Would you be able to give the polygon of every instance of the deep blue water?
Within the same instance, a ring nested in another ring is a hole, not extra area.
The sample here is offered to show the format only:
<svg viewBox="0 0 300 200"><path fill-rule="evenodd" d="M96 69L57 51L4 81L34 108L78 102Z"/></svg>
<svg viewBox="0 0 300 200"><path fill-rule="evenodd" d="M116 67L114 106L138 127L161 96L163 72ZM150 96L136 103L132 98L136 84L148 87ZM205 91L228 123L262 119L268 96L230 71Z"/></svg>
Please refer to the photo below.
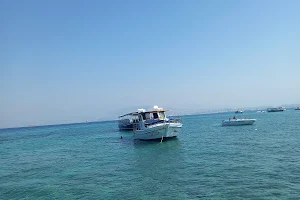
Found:
<svg viewBox="0 0 300 200"><path fill-rule="evenodd" d="M289 110L278 113L258 113L250 111L235 116L256 118L257 122L253 126L221 127L221 120L233 117L233 113L229 113L187 116L182 117L183 125L182 133L176 138L159 143L159 141L141 141L133 140L131 132L119 132L117 128L117 122L111 122L10 129L0 130L0 199L300 199L300 111Z"/></svg>

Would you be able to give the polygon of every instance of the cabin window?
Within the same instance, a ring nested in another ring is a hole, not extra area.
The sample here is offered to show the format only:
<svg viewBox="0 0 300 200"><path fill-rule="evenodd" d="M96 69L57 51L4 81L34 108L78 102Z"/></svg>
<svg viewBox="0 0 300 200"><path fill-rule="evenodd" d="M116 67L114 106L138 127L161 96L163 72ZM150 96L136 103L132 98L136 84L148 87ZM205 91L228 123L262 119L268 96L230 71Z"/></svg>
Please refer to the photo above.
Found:
<svg viewBox="0 0 300 200"><path fill-rule="evenodd" d="M146 114L145 117L146 115L146 120L150 119L150 113L146 113Z"/></svg>
<svg viewBox="0 0 300 200"><path fill-rule="evenodd" d="M159 112L159 118L160 120L164 120L165 118L165 113L163 112Z"/></svg>
<svg viewBox="0 0 300 200"><path fill-rule="evenodd" d="M153 113L153 117L154 119L158 119L159 117L158 118L158 113Z"/></svg>
<svg viewBox="0 0 300 200"><path fill-rule="evenodd" d="M143 120L147 120L146 119L145 113L142 113ZM141 121L142 121L142 120L141 119Z"/></svg>
<svg viewBox="0 0 300 200"><path fill-rule="evenodd" d="M139 121L143 121L143 116L141 115L139 115Z"/></svg>

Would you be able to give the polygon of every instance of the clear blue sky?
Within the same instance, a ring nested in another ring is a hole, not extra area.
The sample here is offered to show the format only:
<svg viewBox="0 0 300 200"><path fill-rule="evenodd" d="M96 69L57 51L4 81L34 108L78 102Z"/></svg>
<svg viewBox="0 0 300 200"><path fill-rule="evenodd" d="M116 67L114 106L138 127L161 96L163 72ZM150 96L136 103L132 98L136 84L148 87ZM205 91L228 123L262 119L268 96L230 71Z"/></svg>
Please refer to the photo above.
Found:
<svg viewBox="0 0 300 200"><path fill-rule="evenodd" d="M300 1L255 0L251 1L224 1L200 0L179 1L173 0L155 1L95 1L13 1L1 1L0 12L0 98L0 127L26 126L30 124L49 124L75 122L91 120L115 119L117 115L147 105L157 105L165 107L193 110L260 106L300 103Z"/></svg>

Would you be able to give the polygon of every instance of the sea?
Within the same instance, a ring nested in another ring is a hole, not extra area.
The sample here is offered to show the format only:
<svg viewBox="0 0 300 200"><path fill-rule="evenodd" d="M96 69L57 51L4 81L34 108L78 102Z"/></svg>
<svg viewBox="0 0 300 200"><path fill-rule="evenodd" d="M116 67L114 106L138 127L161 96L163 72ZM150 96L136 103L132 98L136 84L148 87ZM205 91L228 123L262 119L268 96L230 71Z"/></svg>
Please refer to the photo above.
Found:
<svg viewBox="0 0 300 200"><path fill-rule="evenodd" d="M300 199L300 111L292 110L281 112L269 113L265 112L247 111L241 114L229 113L223 113L182 116L183 127L180 135L176 138L162 141L146 141L134 140L132 132L119 132L116 121L19 128L4 129L0 130L0 200L13 199L104 199L146 199L253 199ZM258 120L252 125L222 127L221 122L225 119L232 118L235 114L236 118L254 118Z"/></svg>

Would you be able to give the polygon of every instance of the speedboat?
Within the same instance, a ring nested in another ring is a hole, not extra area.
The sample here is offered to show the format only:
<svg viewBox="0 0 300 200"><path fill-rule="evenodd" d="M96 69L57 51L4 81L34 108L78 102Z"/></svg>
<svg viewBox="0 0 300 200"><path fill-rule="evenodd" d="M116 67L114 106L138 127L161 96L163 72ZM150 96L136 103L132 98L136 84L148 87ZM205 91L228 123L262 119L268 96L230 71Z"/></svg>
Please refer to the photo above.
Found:
<svg viewBox="0 0 300 200"><path fill-rule="evenodd" d="M180 134L182 126L181 119L167 119L166 114L167 110L165 110L154 105L154 109L149 111L146 111L142 109L143 111L138 113L138 118L137 122L133 123L134 138L137 139L144 140L161 139L161 141L165 138L169 138L178 136Z"/></svg>
<svg viewBox="0 0 300 200"><path fill-rule="evenodd" d="M222 122L222 126L232 126L247 125L251 125L257 120L255 119L250 119L244 118L246 119L235 119L223 120Z"/></svg>
<svg viewBox="0 0 300 200"><path fill-rule="evenodd" d="M268 108L267 111L270 112L280 112L286 110L284 107L276 107L274 108Z"/></svg>
<svg viewBox="0 0 300 200"><path fill-rule="evenodd" d="M244 112L240 109L239 108L236 112L235 110L235 113L242 113Z"/></svg>

